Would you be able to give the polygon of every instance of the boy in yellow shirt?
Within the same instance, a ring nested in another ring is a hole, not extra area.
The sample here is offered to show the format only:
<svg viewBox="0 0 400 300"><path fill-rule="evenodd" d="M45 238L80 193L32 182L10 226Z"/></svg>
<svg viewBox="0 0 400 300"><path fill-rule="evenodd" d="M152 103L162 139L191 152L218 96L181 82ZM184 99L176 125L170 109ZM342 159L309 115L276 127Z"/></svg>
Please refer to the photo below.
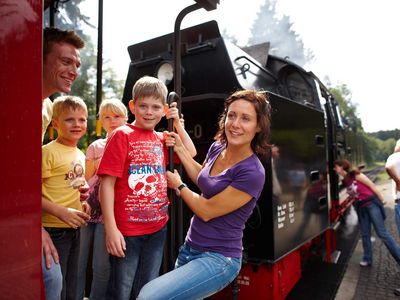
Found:
<svg viewBox="0 0 400 300"><path fill-rule="evenodd" d="M85 184L84 172L85 156L77 147L78 140L86 133L87 123L87 107L81 98L73 96L64 96L56 99L53 104L53 111L52 124L58 134L57 139L42 147L42 207L43 211L42 220L43 226L48 232L59 254L61 269L63 277L63 285L61 299L69 299L75 295L77 284L77 277L80 233L79 229L89 218L90 207L85 203L80 201L79 187Z"/></svg>

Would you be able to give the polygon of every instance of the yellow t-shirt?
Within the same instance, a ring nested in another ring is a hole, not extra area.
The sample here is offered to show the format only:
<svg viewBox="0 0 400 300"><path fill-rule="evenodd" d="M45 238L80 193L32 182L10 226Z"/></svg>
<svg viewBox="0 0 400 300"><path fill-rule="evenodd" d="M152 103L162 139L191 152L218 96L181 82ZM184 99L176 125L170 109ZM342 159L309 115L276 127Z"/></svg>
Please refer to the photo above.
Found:
<svg viewBox="0 0 400 300"><path fill-rule="evenodd" d="M52 119L52 115L53 111L52 108L53 104L49 98L45 98L43 101L42 106L42 143L43 141L46 130Z"/></svg>
<svg viewBox="0 0 400 300"><path fill-rule="evenodd" d="M61 144L55 141L53 141L42 147L42 196L53 202L65 207L72 208L82 211L82 207L80 201L80 196L79 187L85 182L84 177L84 173L85 157L81 150L76 147L69 147ZM69 226L56 217L46 213L42 212L42 220L43 226L48 227L68 228Z"/></svg>

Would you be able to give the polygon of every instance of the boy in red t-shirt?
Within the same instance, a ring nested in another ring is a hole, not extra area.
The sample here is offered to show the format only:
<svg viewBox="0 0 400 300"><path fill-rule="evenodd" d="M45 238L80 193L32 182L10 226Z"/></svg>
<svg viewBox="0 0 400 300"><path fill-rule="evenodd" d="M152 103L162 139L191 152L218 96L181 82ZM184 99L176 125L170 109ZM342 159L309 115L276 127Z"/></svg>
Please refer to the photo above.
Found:
<svg viewBox="0 0 400 300"><path fill-rule="evenodd" d="M164 135L154 130L163 116L173 120L174 127L192 156L197 153L194 145L179 119L179 113L175 103L168 107L166 100L168 90L163 82L153 77L146 76L139 79L135 84L132 91L133 99L129 103L129 109L135 116L135 122L117 128L110 137L105 149L97 174L101 176L100 199L104 220L107 250L110 254L111 270L111 276L108 291L108 297L115 299L135 299L142 286L159 275L168 218L168 207L166 169L168 158L168 152L164 142Z"/></svg>

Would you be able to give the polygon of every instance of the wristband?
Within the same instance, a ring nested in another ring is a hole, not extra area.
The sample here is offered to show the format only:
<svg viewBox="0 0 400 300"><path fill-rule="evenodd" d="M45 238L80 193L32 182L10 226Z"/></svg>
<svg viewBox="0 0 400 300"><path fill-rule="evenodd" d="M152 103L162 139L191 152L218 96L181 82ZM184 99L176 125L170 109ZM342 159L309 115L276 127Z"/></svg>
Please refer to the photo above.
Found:
<svg viewBox="0 0 400 300"><path fill-rule="evenodd" d="M181 184L181 185L177 187L177 190L180 191L184 188L188 186L184 183Z"/></svg>

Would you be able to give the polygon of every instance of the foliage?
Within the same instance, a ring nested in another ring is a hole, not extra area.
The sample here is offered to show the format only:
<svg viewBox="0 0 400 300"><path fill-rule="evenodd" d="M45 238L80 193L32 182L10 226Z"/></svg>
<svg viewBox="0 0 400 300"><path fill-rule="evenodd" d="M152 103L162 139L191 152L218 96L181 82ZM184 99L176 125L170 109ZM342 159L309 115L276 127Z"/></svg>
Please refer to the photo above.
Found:
<svg viewBox="0 0 400 300"><path fill-rule="evenodd" d="M96 110L96 98L97 54L94 43L91 36L85 33L96 27L90 23L90 18L82 14L78 5L85 0L71 0L66 2L59 2L58 12L55 15L55 26L64 29L74 29L85 41L85 47L80 51L81 59L80 75L73 84L71 94L80 96L85 102L88 108L88 127L87 134L80 140L79 147L84 150L96 137L95 127L97 111ZM123 81L118 80L114 70L109 66L107 61L103 62L102 83L102 92L101 99L108 98L122 98L123 86ZM44 18L45 26L49 26L49 9L46 10Z"/></svg>
<svg viewBox="0 0 400 300"><path fill-rule="evenodd" d="M380 131L373 133L371 133L371 135L379 139L383 140L392 139L396 140L396 141L400 139L400 129L396 129L394 130Z"/></svg>
<svg viewBox="0 0 400 300"><path fill-rule="evenodd" d="M361 137L360 141L363 145L363 152L362 154L364 159L368 166L369 165L376 161L376 155L378 151L379 145L378 147L379 142L380 141L372 137L365 132L364 131L360 131L359 133Z"/></svg>
<svg viewBox="0 0 400 300"><path fill-rule="evenodd" d="M56 11L56 23L55 21L56 26L65 25L73 27L75 29L81 29L86 25L93 28L96 27L90 23L90 18L82 14L80 10L80 4L86 0L53 0L53 5ZM48 25L49 23L49 8L45 12L45 24Z"/></svg>
<svg viewBox="0 0 400 300"><path fill-rule="evenodd" d="M279 20L276 14L276 0L265 0L265 3L261 6L259 11L251 29L251 37L248 42L249 45L253 45L262 43L269 42L271 46L270 53L279 56L288 58L299 65L302 66L313 59L313 55L311 50L305 48L302 40L298 34L292 29L293 24L290 20L290 17L285 15Z"/></svg>
<svg viewBox="0 0 400 300"><path fill-rule="evenodd" d="M352 103L351 99L352 95L351 91L346 84L341 84L337 86L330 88L330 92L331 92L338 103L341 110L341 112L344 117L343 122L350 128L354 131L363 131L362 123L361 119L357 116L357 105Z"/></svg>
<svg viewBox="0 0 400 300"><path fill-rule="evenodd" d="M371 137L377 141L378 147L377 151L375 156L376 160L381 161L385 161L389 155L393 153L393 151L396 141L394 138L390 138L386 140L382 140L374 137Z"/></svg>
<svg viewBox="0 0 400 300"><path fill-rule="evenodd" d="M334 87L330 87L330 91L339 104L339 105L347 130L351 130L356 136L357 145L353 145L355 148L356 154L363 159L365 163L370 164L379 161L385 161L390 154L392 153L397 139L400 138L400 130L384 131L380 131L376 133L368 133L364 132L361 119L358 116L356 104L352 103L352 95L351 91L346 84L340 84Z"/></svg>

